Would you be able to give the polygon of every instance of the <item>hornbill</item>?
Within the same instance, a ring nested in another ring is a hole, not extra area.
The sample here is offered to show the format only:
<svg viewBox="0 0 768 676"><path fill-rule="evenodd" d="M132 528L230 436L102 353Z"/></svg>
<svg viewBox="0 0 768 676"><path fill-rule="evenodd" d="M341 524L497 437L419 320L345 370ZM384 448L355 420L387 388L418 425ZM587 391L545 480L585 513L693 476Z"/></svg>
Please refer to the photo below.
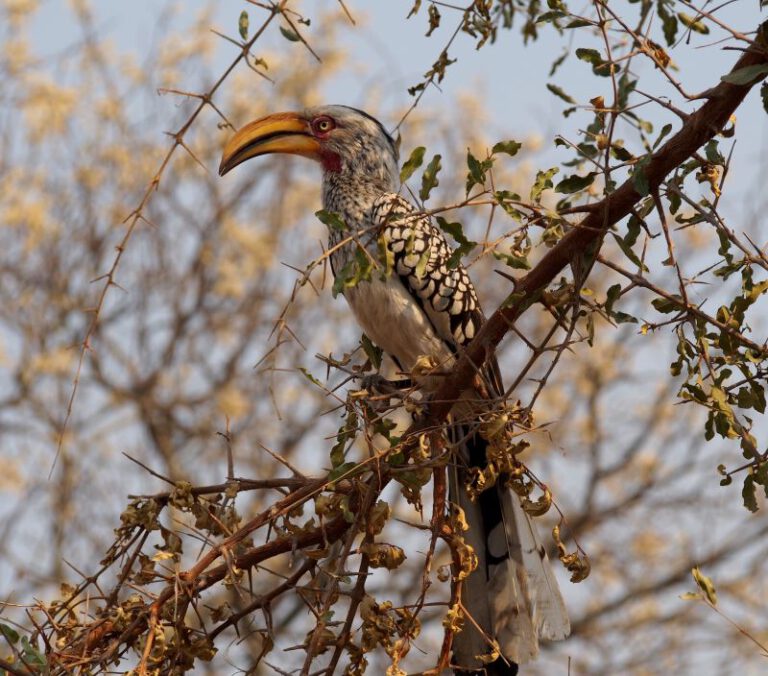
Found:
<svg viewBox="0 0 768 676"><path fill-rule="evenodd" d="M292 153L318 161L323 169L322 193L323 209L340 217L329 229L333 275L348 275L362 246L375 261L386 257L392 274L374 274L344 289L344 295L364 333L391 357L403 373L411 374L424 356L444 371L450 369L458 352L473 339L485 319L466 268L448 264L452 252L440 229L398 193L400 186L396 144L379 121L363 111L337 104L269 115L243 126L226 144L218 173L222 175L248 159L270 153ZM454 639L452 665L456 673L508 676L537 655L539 637L554 640L565 638L571 630L562 597L535 527L515 494L498 483L471 501L465 487L468 467L486 465L486 442L472 425L455 425L451 432L457 448L451 474L450 499L463 509L469 527L464 540L473 547L479 564L464 582L462 602L470 618ZM496 359L484 367L479 388L487 398L504 395ZM435 387L436 377L424 377L418 382L426 392ZM495 643L501 654L488 664L478 657L490 654ZM468 394L477 401L477 392Z"/></svg>

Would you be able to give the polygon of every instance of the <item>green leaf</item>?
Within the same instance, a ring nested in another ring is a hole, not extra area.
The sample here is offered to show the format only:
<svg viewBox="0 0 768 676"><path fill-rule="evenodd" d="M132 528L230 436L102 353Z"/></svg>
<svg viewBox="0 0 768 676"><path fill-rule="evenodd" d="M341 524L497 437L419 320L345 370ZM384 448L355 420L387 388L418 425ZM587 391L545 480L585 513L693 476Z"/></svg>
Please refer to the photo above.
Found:
<svg viewBox="0 0 768 676"><path fill-rule="evenodd" d="M768 113L768 83L763 83L760 90L763 106L766 113Z"/></svg>
<svg viewBox="0 0 768 676"><path fill-rule="evenodd" d="M583 48L577 48L575 53L579 59L592 65L593 73L599 76L607 77L614 73L618 72L620 68L617 64L611 63L603 60L598 50Z"/></svg>
<svg viewBox="0 0 768 676"><path fill-rule="evenodd" d="M554 94L564 101L570 104L576 104L576 100L566 93L565 93L563 89L557 86L547 82L546 87L547 89Z"/></svg>
<svg viewBox="0 0 768 676"><path fill-rule="evenodd" d="M659 135L653 145L653 149L656 149L660 144L663 139L671 132L672 128L672 124L665 124L661 130Z"/></svg>
<svg viewBox="0 0 768 676"><path fill-rule="evenodd" d="M703 389L697 385L690 383L685 383L682 387L681 391L679 395L682 398L686 400L695 401L702 403L706 403L708 400L707 396Z"/></svg>
<svg viewBox="0 0 768 676"><path fill-rule="evenodd" d="M437 215L436 220L440 228L452 236L459 245L453 252L447 262L448 269L455 269L460 263L462 257L469 253L477 246L477 242L468 239L464 234L462 224L458 222L449 222Z"/></svg>
<svg viewBox="0 0 768 676"><path fill-rule="evenodd" d="M621 161L629 161L634 159L634 155L629 151L621 145L619 141L611 143L611 152L614 157Z"/></svg>
<svg viewBox="0 0 768 676"><path fill-rule="evenodd" d="M721 81L737 85L745 85L750 84L768 74L768 64L759 64L741 68L721 77Z"/></svg>
<svg viewBox="0 0 768 676"><path fill-rule="evenodd" d="M753 476L751 475L747 475L744 480L742 491L742 496L744 507L753 513L758 512L758 506L756 496L756 488Z"/></svg>
<svg viewBox="0 0 768 676"><path fill-rule="evenodd" d="M405 182L414 172L418 168L422 165L425 152L425 147L419 146L412 151L408 159L404 164L400 172L400 179L401 183Z"/></svg>
<svg viewBox="0 0 768 676"><path fill-rule="evenodd" d="M570 22L563 27L569 29L591 26L595 25L594 23L585 19L575 19Z"/></svg>
<svg viewBox="0 0 768 676"><path fill-rule="evenodd" d="M678 26L678 22L675 16L667 10L663 4L659 2L657 12L662 21L663 32L668 46L670 46L674 44Z"/></svg>
<svg viewBox="0 0 768 676"><path fill-rule="evenodd" d="M512 192L508 190L499 190L494 193L494 197L500 204L507 201L520 201L520 196L516 193Z"/></svg>
<svg viewBox="0 0 768 676"><path fill-rule="evenodd" d="M432 190L439 185L438 174L441 168L441 154L436 154L428 164L422 176L422 184L419 192L419 196L422 201L427 201Z"/></svg>
<svg viewBox="0 0 768 676"><path fill-rule="evenodd" d="M536 23L554 23L556 20L567 16L563 11L551 11L543 13L536 18Z"/></svg>
<svg viewBox="0 0 768 676"><path fill-rule="evenodd" d="M473 185L478 183L482 184L484 181L484 175L482 171L481 164L468 149L467 158L467 163L469 170L467 182L467 193Z"/></svg>
<svg viewBox="0 0 768 676"><path fill-rule="evenodd" d="M310 382L319 387L322 388L324 387L322 383L309 372L306 368L302 367L297 367L298 369Z"/></svg>
<svg viewBox="0 0 768 676"><path fill-rule="evenodd" d="M575 53L577 57L581 60L589 63L594 65L602 63L602 59L598 50L593 49L581 48L577 48Z"/></svg>
<svg viewBox="0 0 768 676"><path fill-rule="evenodd" d="M552 77L558 69L570 54L570 50L566 48L560 56L553 62L548 75L550 77Z"/></svg>
<svg viewBox="0 0 768 676"><path fill-rule="evenodd" d="M26 663L43 667L47 665L47 662L44 654L39 651L36 646L32 645L26 636L22 636L21 641L23 652L24 660Z"/></svg>
<svg viewBox="0 0 768 676"><path fill-rule="evenodd" d="M638 319L635 317L625 312L621 311L614 311L611 315L611 317L615 322L620 323L638 323Z"/></svg>
<svg viewBox="0 0 768 676"><path fill-rule="evenodd" d="M593 158L599 153L597 146L593 144L589 143L580 143L576 146L582 156L589 158ZM580 158L577 158L576 163L580 163L582 160L581 156Z"/></svg>
<svg viewBox="0 0 768 676"><path fill-rule="evenodd" d="M564 220L557 216L554 217L546 216L543 223L544 230L541 236L541 241L548 247L552 247L560 241L565 234L564 227Z"/></svg>
<svg viewBox="0 0 768 676"><path fill-rule="evenodd" d="M315 212L315 216L325 225L331 229L341 231L346 231L347 229L345 222L341 218L339 214L322 209Z"/></svg>
<svg viewBox="0 0 768 676"><path fill-rule="evenodd" d="M348 288L354 287L362 281L369 281L372 275L373 265L369 257L363 249L358 248L353 259L348 261L335 276L332 288L332 294L334 298Z"/></svg>
<svg viewBox="0 0 768 676"><path fill-rule="evenodd" d="M587 342L590 347L594 346L595 325L594 321L595 313L589 313L586 318L587 328Z"/></svg>
<svg viewBox="0 0 768 676"><path fill-rule="evenodd" d="M530 197L532 201L539 201L544 190L549 189L553 187L552 177L560 170L557 166L544 171L540 171L538 172L533 186L531 190Z"/></svg>
<svg viewBox="0 0 768 676"><path fill-rule="evenodd" d="M419 259L414 269L414 276L419 280L423 280L426 273L426 268L430 258L431 252L428 247L422 254Z"/></svg>
<svg viewBox="0 0 768 676"><path fill-rule="evenodd" d="M750 305L755 302L758 298L768 290L768 281L764 281L757 284L753 285L749 291L745 293L745 298L749 303Z"/></svg>
<svg viewBox="0 0 768 676"><path fill-rule="evenodd" d="M689 15L683 12L678 12L677 15L680 21L687 27L693 31L702 34L709 34L710 31L708 26L700 20L696 20Z"/></svg>
<svg viewBox="0 0 768 676"><path fill-rule="evenodd" d="M522 143L517 142L513 140L508 140L510 141L498 142L493 146L492 150L492 154L505 153L511 156L516 155L522 146Z"/></svg>
<svg viewBox="0 0 768 676"><path fill-rule="evenodd" d="M373 268L373 262L367 252L359 246L355 253L355 261L357 269L357 275L354 283L361 281L370 281Z"/></svg>
<svg viewBox="0 0 768 676"><path fill-rule="evenodd" d="M334 468L329 472L328 477L328 481L334 481L339 478L350 473L357 467L357 463L353 462L345 462L340 465Z"/></svg>
<svg viewBox="0 0 768 676"><path fill-rule="evenodd" d="M636 86L637 80L631 80L625 71L619 79L618 86L618 98L617 103L619 108L623 109L628 106L629 95L635 90Z"/></svg>
<svg viewBox="0 0 768 676"><path fill-rule="evenodd" d="M422 82L418 84L408 88L407 90L410 96L416 96L417 93L426 89L426 82Z"/></svg>
<svg viewBox="0 0 768 676"><path fill-rule="evenodd" d="M737 394L737 404L739 408L746 409L752 408L754 403L754 397L751 389L746 387L741 387Z"/></svg>
<svg viewBox="0 0 768 676"><path fill-rule="evenodd" d="M292 42L299 42L300 38L298 34L291 29L280 26L280 30L281 34L288 40Z"/></svg>
<svg viewBox="0 0 768 676"><path fill-rule="evenodd" d="M466 188L467 195L474 185L483 185L485 182L486 173L491 167L493 163L493 158L486 159L481 161L474 157L474 156L468 148L467 155L467 164L469 171L467 175Z"/></svg>
<svg viewBox="0 0 768 676"><path fill-rule="evenodd" d="M650 188L647 175L645 169L650 160L650 156L647 156L635 164L632 176L633 180L633 184L635 189L642 198L650 193Z"/></svg>
<svg viewBox="0 0 768 676"><path fill-rule="evenodd" d="M612 233L615 240L624 254L640 269L647 272L648 268L645 266L632 249L622 238L613 233Z"/></svg>
<svg viewBox="0 0 768 676"><path fill-rule="evenodd" d="M606 312L612 319L618 323L637 323L637 318L624 312L618 311L614 309L614 305L620 297L622 288L620 284L613 284L607 291L607 296L604 304L604 308Z"/></svg>
<svg viewBox="0 0 768 676"><path fill-rule="evenodd" d="M248 39L249 21L249 17L247 11L243 10L239 16L238 25L239 34L244 41Z"/></svg>
<svg viewBox="0 0 768 676"><path fill-rule="evenodd" d="M381 365L383 350L374 344L366 334L362 334L361 339L361 343L364 351L374 369L378 370Z"/></svg>
<svg viewBox="0 0 768 676"><path fill-rule="evenodd" d="M751 385L753 396L753 408L761 414L765 413L766 407L766 399L764 387L754 382Z"/></svg>
<svg viewBox="0 0 768 676"><path fill-rule="evenodd" d="M682 298L679 303L666 298L655 298L650 302L659 313L668 314L682 310L681 309Z"/></svg>
<svg viewBox="0 0 768 676"><path fill-rule="evenodd" d="M395 255L391 248L387 245L387 241L383 233L377 240L378 261L382 264L381 278L385 279L391 275L395 264Z"/></svg>
<svg viewBox="0 0 768 676"><path fill-rule="evenodd" d="M463 225L459 222L450 222L441 216L437 216L436 220L440 228L445 232L451 235L453 239L457 241L457 243L462 244L469 241L463 232Z"/></svg>
<svg viewBox="0 0 768 676"><path fill-rule="evenodd" d="M344 463L345 453L347 443L355 438L357 433L357 416L354 411L350 411L347 416L345 422L338 430L336 440L336 444L331 448L330 458L333 468L337 468Z"/></svg>
<svg viewBox="0 0 768 676"><path fill-rule="evenodd" d="M669 204L669 209L671 214L677 214L682 204L682 199L679 193L675 191L668 191L667 193Z"/></svg>
<svg viewBox="0 0 768 676"><path fill-rule="evenodd" d="M607 291L606 302L605 300L604 307L605 311L610 315L613 310L613 306L620 296L622 288L618 283L611 286Z"/></svg>
<svg viewBox="0 0 768 676"><path fill-rule="evenodd" d="M741 437L740 447L744 458L750 460L756 459L761 456L757 449L756 441L753 435L744 432ZM762 483L765 478L763 472L767 469L764 460L763 463L754 473L754 478L757 483ZM751 422L750 419L745 416L746 420Z"/></svg>
<svg viewBox="0 0 768 676"><path fill-rule="evenodd" d="M503 190L494 192L494 198L507 214L515 220L522 223L523 213L516 208L511 203L511 201L519 201L521 197L517 194L507 190Z"/></svg>
<svg viewBox="0 0 768 676"><path fill-rule="evenodd" d="M560 181L555 188L555 192L563 194L571 194L583 190L593 183L596 175L594 172L591 172L585 176L580 176L576 174L567 177Z"/></svg>
<svg viewBox="0 0 768 676"><path fill-rule="evenodd" d="M762 486L764 490L765 496L768 497L768 462L763 461L754 473L753 476L755 483Z"/></svg>
<svg viewBox="0 0 768 676"><path fill-rule="evenodd" d="M19 639L19 635L11 626L4 624L0 624L0 632L6 640L8 642L11 644L15 644Z"/></svg>
<svg viewBox="0 0 768 676"><path fill-rule="evenodd" d="M530 264L525 256L521 256L510 253L502 253L504 252L493 251L493 255L496 259L504 262L508 266L514 269L520 269L527 270L531 268Z"/></svg>

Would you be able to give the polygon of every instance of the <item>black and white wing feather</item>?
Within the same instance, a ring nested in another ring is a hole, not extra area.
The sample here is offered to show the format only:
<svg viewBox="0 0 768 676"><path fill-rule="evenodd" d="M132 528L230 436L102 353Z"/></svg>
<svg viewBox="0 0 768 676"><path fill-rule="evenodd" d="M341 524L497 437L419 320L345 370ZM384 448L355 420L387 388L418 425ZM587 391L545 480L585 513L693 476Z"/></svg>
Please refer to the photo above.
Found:
<svg viewBox="0 0 768 676"><path fill-rule="evenodd" d="M439 335L454 347L466 345L474 338L484 320L475 291L466 269L461 264L449 268L449 260L452 253L443 234L432 222L429 216L419 212L407 201L399 195L389 193L383 195L374 203L371 213L371 222L381 224L381 232L395 260L395 270L400 279L429 316Z"/></svg>

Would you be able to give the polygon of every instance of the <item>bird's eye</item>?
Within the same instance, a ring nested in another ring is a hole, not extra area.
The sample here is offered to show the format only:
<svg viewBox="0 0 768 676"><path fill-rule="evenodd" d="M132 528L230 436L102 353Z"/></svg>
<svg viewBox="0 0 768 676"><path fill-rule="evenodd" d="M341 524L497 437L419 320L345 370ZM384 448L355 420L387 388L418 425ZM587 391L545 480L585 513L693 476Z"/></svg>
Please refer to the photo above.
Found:
<svg viewBox="0 0 768 676"><path fill-rule="evenodd" d="M312 125L315 132L324 134L330 131L335 127L335 123L332 118L323 116L315 119Z"/></svg>

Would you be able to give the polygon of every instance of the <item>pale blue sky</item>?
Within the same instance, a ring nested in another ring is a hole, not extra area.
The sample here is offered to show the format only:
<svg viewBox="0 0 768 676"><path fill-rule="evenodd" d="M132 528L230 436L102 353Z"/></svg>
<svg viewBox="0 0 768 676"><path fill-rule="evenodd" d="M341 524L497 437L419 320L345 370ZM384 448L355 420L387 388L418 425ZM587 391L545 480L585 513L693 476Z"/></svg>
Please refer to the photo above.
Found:
<svg viewBox="0 0 768 676"><path fill-rule="evenodd" d="M576 114L564 120L560 112L567 106L544 88L551 62L566 49L583 46L601 48L600 40L575 31L562 37L545 28L538 40L523 47L517 26L511 36L501 31L499 42L477 51L467 35L459 35L449 53L456 60L439 89L431 88L422 101L426 106L451 107L460 93L476 91L486 107L490 123L489 134L503 138L542 135L548 162L569 159L564 150L556 151L552 142L555 133L578 140L578 130L586 124L586 117ZM423 38L426 30L426 1L416 17L403 21L413 3L409 0L348 0L346 4L359 22L339 35L342 44L349 47L350 62L327 88L327 101L367 108L367 91L375 81L382 96L377 112L388 127L398 122L392 112L411 101L406 89L420 80L456 26L459 14L443 8L443 25L428 39ZM208 3L204 0L189 0L175 5L149 0L102 2L93 3L99 36L111 38L120 50L144 54L157 38L158 20L166 7L174 5L183 20L192 20ZM724 200L725 215L750 218L734 205L749 207L756 171L764 170L768 147L768 119L755 89L738 111L738 137L731 174L733 193L746 199ZM713 86L737 59L737 53L710 46L725 34L693 35L687 45L685 40L668 51L679 68L678 77L692 93ZM30 34L39 55L55 60L56 55L79 38L79 30L64 0L43 1ZM593 77L589 66L570 55L553 80L581 103L601 94L610 99L610 80ZM756 1L738 0L717 14L732 27L745 32L752 31L764 16ZM249 10L253 27L260 21L261 10L240 0L225 0L215 5L215 27L236 36L238 18L244 7ZM648 62L637 59L633 65L642 76L642 88L656 95L668 95L684 110L693 110L694 105L681 101ZM302 51L306 69L322 68L301 45L287 42L274 30L260 45ZM212 72L223 69L233 56L234 47L211 35L217 51ZM296 4L309 17L317 16L321 9L336 6L331 0L311 0ZM645 109L650 120L660 122L654 105ZM207 83L183 82L178 86L191 89ZM368 75L361 79L358 68L363 63ZM307 38L312 41L312 27L305 29ZM269 83L264 83L264 96L269 96ZM407 139L407 126L402 130Z"/></svg>

